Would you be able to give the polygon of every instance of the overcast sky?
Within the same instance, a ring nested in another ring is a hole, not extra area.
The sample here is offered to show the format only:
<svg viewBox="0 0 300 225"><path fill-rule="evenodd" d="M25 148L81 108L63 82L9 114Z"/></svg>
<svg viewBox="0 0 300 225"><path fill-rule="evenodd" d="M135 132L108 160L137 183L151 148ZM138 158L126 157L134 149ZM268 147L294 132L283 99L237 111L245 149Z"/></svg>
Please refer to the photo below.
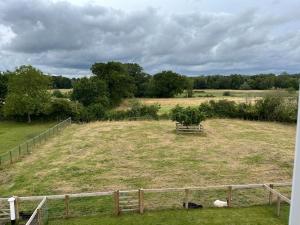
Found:
<svg viewBox="0 0 300 225"><path fill-rule="evenodd" d="M120 0L96 0L92 1L76 0L63 1L59 0L0 0L0 70L11 70L22 64L31 64L49 73L75 76L89 74L89 68L95 62L117 61L138 63L143 66L146 72L153 73L163 70L171 70L188 75L211 74L221 73L225 74L238 73L250 74L271 72L278 73L285 71L290 72L300 72L300 0L294 0Z"/></svg>

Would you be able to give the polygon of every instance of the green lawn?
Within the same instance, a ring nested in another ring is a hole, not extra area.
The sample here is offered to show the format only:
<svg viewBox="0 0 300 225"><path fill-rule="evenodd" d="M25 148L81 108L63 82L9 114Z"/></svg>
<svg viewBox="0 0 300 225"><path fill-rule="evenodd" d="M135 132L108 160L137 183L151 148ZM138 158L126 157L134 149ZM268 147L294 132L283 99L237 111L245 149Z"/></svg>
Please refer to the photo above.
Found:
<svg viewBox="0 0 300 225"><path fill-rule="evenodd" d="M55 124L54 122L40 123L32 123L32 124L17 122L4 121L0 121L0 154L4 153L11 149L12 148L33 137L45 130L49 128Z"/></svg>
<svg viewBox="0 0 300 225"><path fill-rule="evenodd" d="M99 216L87 217L73 218L65 220L51 220L48 225L121 225L119 224L126 225L179 225L283 225L288 224L288 207L286 206L282 208L281 215L280 217L275 216L275 208L272 206L254 206L256 207L240 208L235 208L229 209L225 208L219 209L213 209L213 208L197 210L168 210L152 212L148 212L143 215L135 214L124 214L119 217L107 216Z"/></svg>

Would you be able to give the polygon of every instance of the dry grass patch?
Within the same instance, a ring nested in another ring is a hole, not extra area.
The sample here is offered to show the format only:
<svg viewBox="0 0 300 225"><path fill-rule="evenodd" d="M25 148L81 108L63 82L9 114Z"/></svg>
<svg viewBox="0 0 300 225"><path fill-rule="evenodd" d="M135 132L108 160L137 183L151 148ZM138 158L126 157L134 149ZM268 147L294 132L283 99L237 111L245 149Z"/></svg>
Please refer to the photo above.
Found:
<svg viewBox="0 0 300 225"><path fill-rule="evenodd" d="M35 153L9 168L1 171L0 188L1 195L20 195L43 194L101 190L137 188L197 186L237 183L248 183L282 181L290 180L291 176L294 148L295 126L276 123L258 122L224 119L215 119L204 122L205 133L201 135L175 135L175 123L167 121L96 122L82 125L74 124L67 128L62 134L36 149Z"/></svg>

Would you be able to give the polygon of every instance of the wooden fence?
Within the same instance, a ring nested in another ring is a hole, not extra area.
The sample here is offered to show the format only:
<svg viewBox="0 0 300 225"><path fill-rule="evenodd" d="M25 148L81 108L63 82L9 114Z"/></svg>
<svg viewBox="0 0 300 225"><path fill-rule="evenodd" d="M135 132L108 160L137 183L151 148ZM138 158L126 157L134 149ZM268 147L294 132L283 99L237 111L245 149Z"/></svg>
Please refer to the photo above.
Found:
<svg viewBox="0 0 300 225"><path fill-rule="evenodd" d="M14 163L15 162L19 161L20 159L26 155L30 154L35 147L39 144L43 143L44 142L51 137L58 133L67 126L71 124L71 118L69 118L65 120L54 126L34 137L26 141L12 149L5 153L1 155L0 156L0 168Z"/></svg>
<svg viewBox="0 0 300 225"><path fill-rule="evenodd" d="M85 203L85 199L94 198L98 197L99 198L110 197L110 202L103 202L102 204L106 206L112 204L110 213L111 214L119 215L129 211L134 211L143 214L145 210L151 210L148 203L154 199L149 198L145 198L145 195L157 195L156 200L159 202L154 209L166 209L170 206L165 205L166 202L163 202L161 196L158 194L169 194L180 193L183 198L181 199L174 199L180 203L183 209L182 203L184 202L186 207L188 202L193 201L191 197L193 192L204 191L200 194L210 191L215 191L214 194L221 190L226 192L225 196L228 200L228 207L236 207L235 202L239 194L238 191L261 190L264 196L264 201L260 203L253 203L254 205L265 204L273 204L273 199L276 198L276 214L280 216L280 207L282 202L290 203L290 199L275 189L285 187L290 189L291 183L274 183L272 184L253 184L231 185L224 185L201 187L168 188L148 189L120 190L101 192L84 193L70 194L39 196L16 197L17 201L16 202L17 214L20 210L20 202L37 201L41 201L45 199L50 202L60 200L59 204L55 203L50 207L59 207L63 206L62 210L58 208L58 211L63 211L61 216L66 218L73 216L78 216L79 214L74 215L71 213L72 208L70 203L71 199L80 199L80 209L84 208L86 211L87 205ZM94 208L100 207L102 205L93 201L89 207ZM8 198L0 198L0 201L7 201ZM83 212L80 216L88 215ZM178 198L172 195L171 198ZM200 199L205 195L201 195ZM53 218L57 217L49 216Z"/></svg>
<svg viewBox="0 0 300 225"><path fill-rule="evenodd" d="M203 127L202 124L196 125L191 125L187 126L180 123L176 123L176 133L199 133L203 131Z"/></svg>

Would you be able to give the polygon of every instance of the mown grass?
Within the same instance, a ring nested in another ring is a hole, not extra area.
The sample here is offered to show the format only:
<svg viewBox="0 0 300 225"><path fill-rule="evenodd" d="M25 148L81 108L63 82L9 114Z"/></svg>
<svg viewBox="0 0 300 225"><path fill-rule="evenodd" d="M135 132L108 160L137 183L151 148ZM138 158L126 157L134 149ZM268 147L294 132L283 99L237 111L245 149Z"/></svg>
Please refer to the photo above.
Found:
<svg viewBox="0 0 300 225"><path fill-rule="evenodd" d="M258 183L287 181L291 179L294 148L295 125L264 122L223 119L212 119L204 123L205 134L199 135L178 135L174 132L175 124L170 121L148 121L96 122L82 125L74 124L65 129L63 133L37 148L32 155L25 157L22 161L2 170L0 178L0 192L2 196L21 195L42 195L49 194L139 188L199 186L225 184Z"/></svg>
<svg viewBox="0 0 300 225"><path fill-rule="evenodd" d="M45 130L49 128L55 124L54 122L38 123L39 122L29 124L27 123L16 122L6 121L0 121L0 154L4 153L11 149L12 148L33 137Z"/></svg>
<svg viewBox="0 0 300 225"><path fill-rule="evenodd" d="M98 216L74 218L63 220L53 220L49 222L49 225L88 225L120 225L118 224L127 225L154 225L152 224L161 225L237 225L283 225L288 224L288 207L283 207L282 214L280 217L273 216L275 211L274 207L264 206L256 206L247 208L217 209L189 210L167 210L156 212L148 212L142 215L134 214L125 214L119 217L107 216Z"/></svg>

